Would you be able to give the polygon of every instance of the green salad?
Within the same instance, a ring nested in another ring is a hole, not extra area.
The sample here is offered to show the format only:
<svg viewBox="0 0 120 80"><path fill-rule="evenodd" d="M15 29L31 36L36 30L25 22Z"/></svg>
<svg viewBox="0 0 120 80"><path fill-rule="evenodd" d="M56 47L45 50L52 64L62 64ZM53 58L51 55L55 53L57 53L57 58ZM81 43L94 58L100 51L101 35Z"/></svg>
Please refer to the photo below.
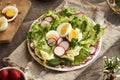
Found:
<svg viewBox="0 0 120 80"><path fill-rule="evenodd" d="M31 49L39 59L44 63L41 63L45 66L49 66L53 67L60 66L72 66L82 64L89 56L94 54L96 50L97 43L98 43L100 38L103 34L105 29L105 27L101 27L101 25L94 22L87 16L87 14L81 12L79 13L73 8L68 8L64 7L59 12L54 10L50 10L48 11L36 21L33 24L31 28L27 34L27 40Z"/></svg>

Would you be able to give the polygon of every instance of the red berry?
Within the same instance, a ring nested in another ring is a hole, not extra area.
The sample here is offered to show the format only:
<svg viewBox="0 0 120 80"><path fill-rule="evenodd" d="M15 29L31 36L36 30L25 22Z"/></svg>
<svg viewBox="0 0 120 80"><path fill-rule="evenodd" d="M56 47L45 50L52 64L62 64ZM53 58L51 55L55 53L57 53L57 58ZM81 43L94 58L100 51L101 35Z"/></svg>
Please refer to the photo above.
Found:
<svg viewBox="0 0 120 80"><path fill-rule="evenodd" d="M5 70L1 70L0 73L0 80L9 80L9 74L8 70L4 69Z"/></svg>
<svg viewBox="0 0 120 80"><path fill-rule="evenodd" d="M20 80L21 76L21 72L17 70L13 69L10 71L10 79L13 80Z"/></svg>

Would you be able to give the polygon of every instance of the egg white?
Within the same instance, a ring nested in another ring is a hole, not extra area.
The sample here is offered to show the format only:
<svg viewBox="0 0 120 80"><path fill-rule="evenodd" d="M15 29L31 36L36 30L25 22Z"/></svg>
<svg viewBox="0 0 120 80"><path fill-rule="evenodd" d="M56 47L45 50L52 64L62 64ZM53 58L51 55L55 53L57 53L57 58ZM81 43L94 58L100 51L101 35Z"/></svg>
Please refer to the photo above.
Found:
<svg viewBox="0 0 120 80"><path fill-rule="evenodd" d="M48 40L48 36L52 34L53 35L58 39L59 37L59 33L57 31L53 30L52 30L46 33L46 40Z"/></svg>
<svg viewBox="0 0 120 80"><path fill-rule="evenodd" d="M7 29L8 25L7 19L4 17L0 17L0 22L3 21L4 21L3 25L0 26L0 31L3 31Z"/></svg>
<svg viewBox="0 0 120 80"><path fill-rule="evenodd" d="M63 37L67 36L70 31L72 28L71 24L70 23L63 23L59 25L57 29L57 30L61 37ZM68 28L66 32L64 33L66 34L61 34L61 30L64 25L68 24L66 25L68 25Z"/></svg>
<svg viewBox="0 0 120 80"><path fill-rule="evenodd" d="M10 6L5 6L7 7L3 8L2 12L4 15L4 12L8 9L13 9L15 11L15 15L10 19L7 19L8 22L13 21L16 17L18 14L18 8L14 6L8 5Z"/></svg>

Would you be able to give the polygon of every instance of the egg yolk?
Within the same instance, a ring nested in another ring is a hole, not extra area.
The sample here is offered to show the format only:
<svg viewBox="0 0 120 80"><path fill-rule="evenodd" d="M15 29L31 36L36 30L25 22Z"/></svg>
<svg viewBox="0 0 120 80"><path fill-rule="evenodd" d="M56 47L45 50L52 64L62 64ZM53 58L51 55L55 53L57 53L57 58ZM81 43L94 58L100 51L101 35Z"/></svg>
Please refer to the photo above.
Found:
<svg viewBox="0 0 120 80"><path fill-rule="evenodd" d="M68 35L69 39L75 38L76 40L78 37L78 31L74 29L72 29L69 33Z"/></svg>
<svg viewBox="0 0 120 80"><path fill-rule="evenodd" d="M55 38L53 39L57 40L57 37L55 35L51 34L46 38L50 39L48 38Z"/></svg>
<svg viewBox="0 0 120 80"><path fill-rule="evenodd" d="M4 21L2 21L0 22L0 26L1 28L4 23Z"/></svg>
<svg viewBox="0 0 120 80"><path fill-rule="evenodd" d="M67 24L63 26L61 30L61 33L62 35L65 34L68 28L68 24Z"/></svg>
<svg viewBox="0 0 120 80"><path fill-rule="evenodd" d="M7 18L11 18L15 15L15 11L12 9L7 9L4 13Z"/></svg>

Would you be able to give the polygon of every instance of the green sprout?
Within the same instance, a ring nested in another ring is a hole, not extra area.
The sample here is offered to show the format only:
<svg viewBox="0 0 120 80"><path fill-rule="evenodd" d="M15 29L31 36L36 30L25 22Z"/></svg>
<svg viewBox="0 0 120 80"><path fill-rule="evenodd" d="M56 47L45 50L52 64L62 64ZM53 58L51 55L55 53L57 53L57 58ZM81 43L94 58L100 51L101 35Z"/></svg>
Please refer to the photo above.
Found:
<svg viewBox="0 0 120 80"><path fill-rule="evenodd" d="M104 76L103 74L104 78L104 80L114 80L115 79L117 74L119 74L120 70L120 66L119 59L118 57L114 57L111 59L107 57L104 57L104 67L103 72Z"/></svg>

